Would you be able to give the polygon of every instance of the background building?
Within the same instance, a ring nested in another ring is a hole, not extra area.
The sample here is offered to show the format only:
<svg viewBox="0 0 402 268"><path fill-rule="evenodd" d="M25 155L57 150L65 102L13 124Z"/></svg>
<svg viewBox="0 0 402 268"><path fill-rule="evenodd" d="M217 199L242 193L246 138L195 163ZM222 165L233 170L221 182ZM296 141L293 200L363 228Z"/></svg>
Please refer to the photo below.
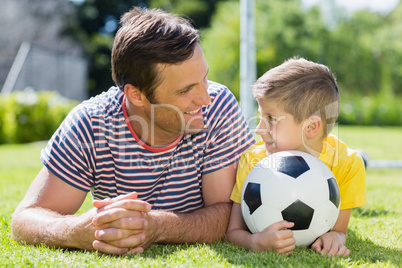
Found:
<svg viewBox="0 0 402 268"><path fill-rule="evenodd" d="M57 91L63 96L73 99L80 100L87 98L87 64L83 54L83 49L81 45L66 34L67 25L69 21L69 15L74 11L75 5L66 0L0 0L0 47L0 89L2 94L7 94L16 90L23 90L28 87L38 91Z"/></svg>

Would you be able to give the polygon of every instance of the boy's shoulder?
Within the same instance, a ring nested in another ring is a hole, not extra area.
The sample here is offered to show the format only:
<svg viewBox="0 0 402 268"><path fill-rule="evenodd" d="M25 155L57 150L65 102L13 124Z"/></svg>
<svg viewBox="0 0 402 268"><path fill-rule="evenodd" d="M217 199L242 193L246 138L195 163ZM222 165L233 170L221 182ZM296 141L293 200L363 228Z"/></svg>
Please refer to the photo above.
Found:
<svg viewBox="0 0 402 268"><path fill-rule="evenodd" d="M267 156L266 148L265 147L264 142L260 141L258 141L249 147L243 154L244 155L248 157L253 157L251 158L259 157L263 158Z"/></svg>
<svg viewBox="0 0 402 268"><path fill-rule="evenodd" d="M341 165L365 165L361 157L358 152L350 148L336 136L331 134L323 140L323 149L319 157L319 159L325 163L331 168L338 167Z"/></svg>
<svg viewBox="0 0 402 268"><path fill-rule="evenodd" d="M267 154L264 142L260 141L255 143L249 147L246 151L244 151L241 157L240 162L242 167L247 167L250 171L254 166L254 165L267 156Z"/></svg>

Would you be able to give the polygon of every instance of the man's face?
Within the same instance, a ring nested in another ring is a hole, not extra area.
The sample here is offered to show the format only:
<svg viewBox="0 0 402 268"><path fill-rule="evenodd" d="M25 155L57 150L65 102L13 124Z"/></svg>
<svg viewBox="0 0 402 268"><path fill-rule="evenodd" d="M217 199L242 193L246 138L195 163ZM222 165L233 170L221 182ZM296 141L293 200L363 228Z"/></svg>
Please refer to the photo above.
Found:
<svg viewBox="0 0 402 268"><path fill-rule="evenodd" d="M211 100L207 91L208 87L207 77L208 67L201 48L197 45L191 58L179 64L170 65L164 64L158 64L157 67L159 69L162 82L155 90L154 98L152 103L147 103L145 110L148 117L153 124L151 133L157 136L166 134L167 135L186 133L194 134L200 132L204 127L202 107L209 104Z"/></svg>

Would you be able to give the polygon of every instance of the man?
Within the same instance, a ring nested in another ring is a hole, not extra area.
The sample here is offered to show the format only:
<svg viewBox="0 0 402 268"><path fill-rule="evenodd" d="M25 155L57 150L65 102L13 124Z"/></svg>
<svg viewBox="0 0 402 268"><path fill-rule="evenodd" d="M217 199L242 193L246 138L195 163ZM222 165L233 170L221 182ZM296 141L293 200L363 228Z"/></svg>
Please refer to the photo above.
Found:
<svg viewBox="0 0 402 268"><path fill-rule="evenodd" d="M12 221L12 238L31 244L43 244L60 248L77 248L119 255L141 252L153 243L175 243L212 242L224 236L227 227L231 206L229 197L234 184L236 165L241 154L254 140L232 94L226 87L207 80L208 67L200 46L198 33L186 20L159 10L134 8L122 17L121 26L116 35L112 51L112 75L117 86L77 106L64 121L40 155L44 165L15 212ZM74 215L81 205L88 191L92 192L95 208L78 215Z"/></svg>

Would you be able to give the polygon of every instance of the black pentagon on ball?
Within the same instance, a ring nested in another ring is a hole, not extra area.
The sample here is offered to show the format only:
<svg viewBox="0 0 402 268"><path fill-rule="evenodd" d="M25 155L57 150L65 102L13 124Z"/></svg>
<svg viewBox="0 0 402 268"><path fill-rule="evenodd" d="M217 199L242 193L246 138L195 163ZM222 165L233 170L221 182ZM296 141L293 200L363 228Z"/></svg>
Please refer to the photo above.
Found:
<svg viewBox="0 0 402 268"><path fill-rule="evenodd" d="M295 179L310 169L303 157L299 156L282 156L284 157L279 157L275 159L276 163L275 167L273 169L277 171L288 175L294 178Z"/></svg>
<svg viewBox="0 0 402 268"><path fill-rule="evenodd" d="M249 208L251 214L262 205L261 197L260 184L258 183L249 182L246 187L243 198L244 202L246 203Z"/></svg>
<svg viewBox="0 0 402 268"><path fill-rule="evenodd" d="M314 211L314 209L309 206L301 201L297 200L294 202L281 212L283 219L290 222L294 222L294 226L290 229L295 230L303 230L308 229L311 223L313 217Z"/></svg>
<svg viewBox="0 0 402 268"><path fill-rule="evenodd" d="M340 202L340 193L339 188L337 182L335 178L330 178L326 181L328 182L329 192L329 199L338 209Z"/></svg>

